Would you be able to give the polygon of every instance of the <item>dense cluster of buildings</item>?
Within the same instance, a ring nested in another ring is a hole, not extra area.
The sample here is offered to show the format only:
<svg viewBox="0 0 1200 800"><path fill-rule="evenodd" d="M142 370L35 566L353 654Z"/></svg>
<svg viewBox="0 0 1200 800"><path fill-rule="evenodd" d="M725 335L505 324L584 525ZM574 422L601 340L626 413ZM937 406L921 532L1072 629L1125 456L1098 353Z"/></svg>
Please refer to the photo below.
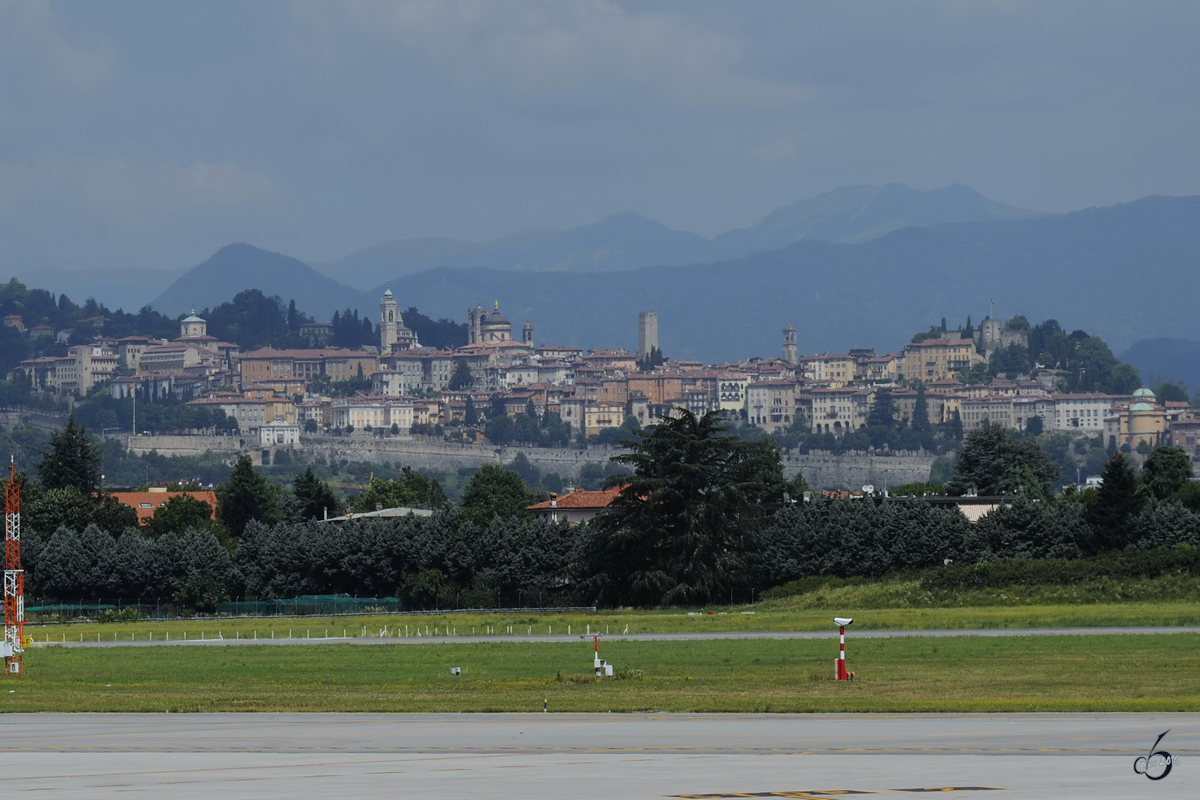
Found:
<svg viewBox="0 0 1200 800"><path fill-rule="evenodd" d="M208 335L205 321L192 313L180 322L180 337L167 342L140 337L104 338L100 318L89 322L99 332L93 343L70 348L66 356L29 359L19 366L40 390L81 395L106 381L113 396L154 400L170 396L222 410L236 421L243 435L258 436L263 444L291 445L310 432L334 430L362 435L409 435L412 428L466 422L470 406L482 415L557 414L577 433L591 436L633 417L643 424L681 407L700 415L713 410L769 431L798 427L836 437L863 428L881 390L890 390L897 421L910 423L919 404L915 381L922 383L926 412L932 425L958 420L967 431L989 422L1024 431L1037 419L1044 430L1099 437L1115 446L1172 443L1194 449L1200 436L1200 421L1185 403L1160 403L1147 389L1128 396L1060 393L1061 374L1040 369L1037 380L994 379L987 384L963 384L954 376L986 362L999 349L1024 342L1024 334L986 318L972 338L953 331L909 344L899 353L877 354L872 348L801 356L794 327L784 327L781 356L709 365L677 360L651 366L651 355L658 352L658 315L645 311L638 320L638 352L535 344L532 324L525 322L518 339L498 306L468 308L468 344L449 351L423 347L404 322L390 289L380 301L380 347L352 350L328 347L246 351ZM355 380L371 390L340 398L320 393L332 384ZM324 326L309 326L311 336L321 338Z"/></svg>

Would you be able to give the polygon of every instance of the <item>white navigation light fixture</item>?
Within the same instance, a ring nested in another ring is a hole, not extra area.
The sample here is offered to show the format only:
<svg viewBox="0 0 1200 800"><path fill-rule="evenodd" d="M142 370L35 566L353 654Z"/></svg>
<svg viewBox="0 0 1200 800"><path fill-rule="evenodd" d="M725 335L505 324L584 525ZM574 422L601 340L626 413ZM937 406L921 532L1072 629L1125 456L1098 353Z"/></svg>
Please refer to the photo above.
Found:
<svg viewBox="0 0 1200 800"><path fill-rule="evenodd" d="M853 623L853 618L835 617L834 620L835 624L841 627L847 626Z"/></svg>

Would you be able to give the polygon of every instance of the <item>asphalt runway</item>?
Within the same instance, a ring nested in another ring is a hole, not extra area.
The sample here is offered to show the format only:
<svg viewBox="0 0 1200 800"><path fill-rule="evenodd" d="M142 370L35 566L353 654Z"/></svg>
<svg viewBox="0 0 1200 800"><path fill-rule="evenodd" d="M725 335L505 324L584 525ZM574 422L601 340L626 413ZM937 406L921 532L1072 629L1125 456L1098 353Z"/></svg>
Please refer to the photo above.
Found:
<svg viewBox="0 0 1200 800"><path fill-rule="evenodd" d="M397 636L395 632L384 636L320 636L325 628L317 629L318 637L297 636L293 638L216 638L180 640L178 631L173 640L164 640L161 632L158 639L93 639L84 631L51 635L46 631L29 628L35 646L96 647L153 646L291 645L344 643L364 645L383 644L477 643L502 641L523 642L570 642L593 635L580 632L573 635L527 635L521 634L480 636ZM950 637L961 636L984 637L1092 635L1131 635L1200 633L1200 626L1148 626L1144 627L1010 628L973 629L853 630L848 635L849 639L913 637ZM606 641L671 641L749 639L837 639L837 632L817 631L729 632L600 634ZM38 633L46 637L45 641L39 640Z"/></svg>
<svg viewBox="0 0 1200 800"><path fill-rule="evenodd" d="M0 793L62 797L297 797L352 794L363 797L473 798L478 797L530 798L782 797L819 798L846 796L909 798L933 793L965 798L1194 798L1200 785L1193 762L1200 753L1200 715L1063 714L1017 715L693 715L539 714L527 715L217 714L171 715L16 714L0 716ZM1134 762L1168 729L1158 748L1179 757L1161 782L1134 772Z"/></svg>

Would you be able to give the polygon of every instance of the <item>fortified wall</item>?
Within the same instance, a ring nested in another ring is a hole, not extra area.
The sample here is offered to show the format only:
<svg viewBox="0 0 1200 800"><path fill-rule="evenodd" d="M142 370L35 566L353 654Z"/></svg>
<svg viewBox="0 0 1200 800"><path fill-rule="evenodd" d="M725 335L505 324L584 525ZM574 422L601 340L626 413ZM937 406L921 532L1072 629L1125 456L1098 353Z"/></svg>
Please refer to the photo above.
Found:
<svg viewBox="0 0 1200 800"><path fill-rule="evenodd" d="M557 473L566 481L577 480L584 464L604 464L622 448L593 445L586 449L502 447L395 438L310 436L303 438L300 446L289 448L294 460L305 462L323 458L327 461L345 460L370 463L398 463L418 470L452 472L464 467L473 469L489 463L507 465L521 452L542 473ZM790 478L799 471L815 489L856 489L867 484L882 488L928 480L935 456L925 454L878 455L863 453L837 455L827 453L785 454L783 458L785 476ZM126 448L137 454L155 451L162 455L199 455L207 451L225 454L231 463L242 453L250 454L256 464L261 463L263 449L254 438L231 436L124 436Z"/></svg>
<svg viewBox="0 0 1200 800"><path fill-rule="evenodd" d="M801 455L785 453L783 457L785 476L790 478L797 472L801 472L809 485L816 489L848 489L855 490L869 484L880 490L905 484L928 481L936 456L922 453L909 453L886 455L876 455L867 453L837 454L816 452Z"/></svg>

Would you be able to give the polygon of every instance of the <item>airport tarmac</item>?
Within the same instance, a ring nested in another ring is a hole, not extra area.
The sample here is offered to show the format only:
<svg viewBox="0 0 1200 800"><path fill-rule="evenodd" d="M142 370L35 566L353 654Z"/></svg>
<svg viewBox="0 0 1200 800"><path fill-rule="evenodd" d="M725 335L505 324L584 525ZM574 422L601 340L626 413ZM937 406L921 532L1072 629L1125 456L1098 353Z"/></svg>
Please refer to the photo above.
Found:
<svg viewBox="0 0 1200 800"><path fill-rule="evenodd" d="M442 714L384 715L362 714L15 714L0 716L0 793L91 798L133 794L155 797L287 797L353 794L364 797L654 798L801 797L870 796L900 798L936 793L964 798L1170 798L1196 796L1200 783L1192 761L1200 762L1200 715L1064 714L922 715ZM1167 729L1157 749L1173 754L1172 771L1158 782L1133 769Z"/></svg>

